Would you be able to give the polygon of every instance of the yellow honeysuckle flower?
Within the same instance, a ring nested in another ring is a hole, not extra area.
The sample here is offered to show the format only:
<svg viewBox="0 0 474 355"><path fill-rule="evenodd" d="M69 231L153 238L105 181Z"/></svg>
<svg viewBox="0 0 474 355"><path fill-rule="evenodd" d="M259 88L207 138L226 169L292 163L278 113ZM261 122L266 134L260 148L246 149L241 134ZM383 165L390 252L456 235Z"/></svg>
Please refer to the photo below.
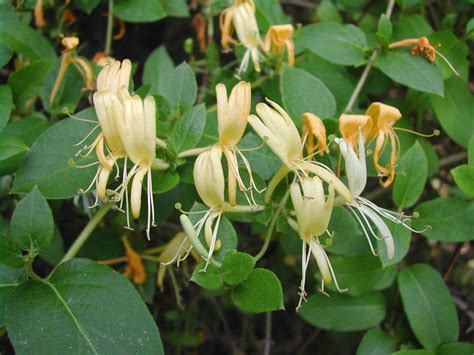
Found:
<svg viewBox="0 0 474 355"><path fill-rule="evenodd" d="M379 102L375 102L370 105L366 112L366 115L371 117L373 124L371 136L376 137L373 159L375 168L381 177L380 182L383 187L388 187L393 182L395 175L396 162L398 160L400 149L398 137L394 131L393 126L402 116L400 112L397 108ZM382 166L379 162L380 157L387 145L387 140L389 140L390 150L390 158L387 166Z"/></svg>
<svg viewBox="0 0 474 355"><path fill-rule="evenodd" d="M257 22L255 16L255 6L252 0L234 0L234 4L222 12L220 16L221 44L225 52L228 51L231 44L235 45L239 43L232 38L232 33L235 28L238 39L247 49L239 69L239 73L245 72L247 68L250 57L251 57L256 71L260 73L259 52L259 47L263 47L263 43L260 37Z"/></svg>
<svg viewBox="0 0 474 355"><path fill-rule="evenodd" d="M294 64L294 44L292 39L293 31L293 26L290 24L283 25L274 25L270 26L268 30L265 38L264 47L265 52L272 52L278 54L278 63L282 63L284 52L284 48L286 48L287 54L287 61L289 66L292 67Z"/></svg>
<svg viewBox="0 0 474 355"><path fill-rule="evenodd" d="M303 141L305 141L308 155L308 158L312 158L316 154L322 156L326 153L329 153L329 149L327 145L326 133L326 129L321 119L317 116L311 113L307 112L302 115L302 119L304 124L302 132L303 137ZM314 143L315 137L317 141L316 144Z"/></svg>
<svg viewBox="0 0 474 355"><path fill-rule="evenodd" d="M369 141L372 137L372 129L373 125L372 118L366 115L358 115L342 114L339 118L339 130L343 138L348 145L352 148L357 151L358 147L359 131L362 130L362 138L364 139L364 143Z"/></svg>
<svg viewBox="0 0 474 355"><path fill-rule="evenodd" d="M247 118L252 127L260 137L280 159L284 163L269 183L265 197L265 202L269 203L274 190L279 183L289 172L293 172L298 176L304 176L310 174L317 176L329 184L332 184L334 188L345 200L350 202L352 198L350 192L347 188L335 175L328 167L318 162L309 161L302 156L302 143L297 128L287 113L277 104L268 99L267 100L271 107L264 103L257 104L256 108L258 116L251 115Z"/></svg>
<svg viewBox="0 0 474 355"><path fill-rule="evenodd" d="M306 299L305 284L306 272L309 262L310 255L313 255L317 263L323 278L322 282L321 291L324 292L324 284L328 284L334 279L336 287L341 292L345 292L339 288L330 263L328 258L318 238L325 233L331 234L327 230L331 217L335 196L335 192L332 184L329 184L327 199L326 199L322 181L316 176L313 177L302 177L300 180L301 187L296 181L290 185L290 193L295 212L296 211L297 225L290 218L289 222L298 232L303 241L302 248L302 277L299 289L300 300L296 309L301 307L302 301Z"/></svg>

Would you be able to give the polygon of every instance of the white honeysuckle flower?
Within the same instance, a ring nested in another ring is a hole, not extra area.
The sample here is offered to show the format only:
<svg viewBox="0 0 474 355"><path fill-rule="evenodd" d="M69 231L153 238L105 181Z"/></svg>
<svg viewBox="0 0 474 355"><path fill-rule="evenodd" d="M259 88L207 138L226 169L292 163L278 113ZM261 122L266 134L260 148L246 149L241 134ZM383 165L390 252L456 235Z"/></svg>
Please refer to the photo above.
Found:
<svg viewBox="0 0 474 355"><path fill-rule="evenodd" d="M330 283L333 279L339 292L344 292L345 290L340 289L334 274L331 264L318 238L326 233L330 236L331 234L327 230L331 217L335 196L335 192L332 184L329 184L327 197L326 199L322 180L315 176L311 177L301 177L300 183L294 182L290 185L290 194L296 215L297 223L289 218L290 225L297 230L299 235L302 240L302 277L299 289L300 298L298 303L297 310L301 307L302 301L306 299L305 285L306 273L311 254L315 259L322 276L321 292L324 292L324 285Z"/></svg>
<svg viewBox="0 0 474 355"><path fill-rule="evenodd" d="M397 224L401 224L406 228L417 233L422 232L412 229L408 224L411 220L411 216L404 215L403 213L398 213L382 208L365 198L360 196L365 187L367 179L366 161L363 135L359 127L358 144L359 157L344 139L340 138L336 138L336 142L339 146L345 161L346 171L349 187L353 197L352 202L345 204L353 214L360 225L369 243L371 250L374 255L378 254L372 244L370 236L383 240L387 251L387 255L390 260L395 256L395 248L392 233L382 218L387 219ZM378 233L372 229L371 223L373 223L377 229Z"/></svg>
<svg viewBox="0 0 474 355"><path fill-rule="evenodd" d="M97 78L97 91L100 92L108 91L114 94L118 97L121 93L122 88L125 88L128 92L131 73L132 67L131 60L126 59L121 62L120 61L116 61L111 64L104 67L100 72Z"/></svg>
<svg viewBox="0 0 474 355"><path fill-rule="evenodd" d="M334 188L342 197L345 201L350 202L352 199L352 195L349 190L336 176L328 167L321 163L313 161L309 161L303 158L303 143L300 138L299 133L294 123L287 113L276 103L268 99L266 99L271 106L264 103L257 104L256 108L258 116L250 115L248 118L249 123L259 136L280 159L284 164L277 172L268 185L265 197L265 202L269 204L273 192L279 183L289 172L293 172L298 176L316 175L327 183L332 184Z"/></svg>

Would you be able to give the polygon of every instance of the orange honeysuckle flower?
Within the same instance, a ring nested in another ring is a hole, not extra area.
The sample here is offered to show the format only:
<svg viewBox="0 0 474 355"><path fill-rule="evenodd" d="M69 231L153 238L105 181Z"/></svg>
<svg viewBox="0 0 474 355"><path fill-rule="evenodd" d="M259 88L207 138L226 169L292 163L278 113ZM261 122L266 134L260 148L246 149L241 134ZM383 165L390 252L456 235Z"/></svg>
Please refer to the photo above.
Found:
<svg viewBox="0 0 474 355"><path fill-rule="evenodd" d="M316 153L322 156L326 153L329 153L329 149L327 145L326 133L326 129L324 125L322 120L317 116L311 113L307 112L302 115L302 119L304 124L302 131L303 141L306 141L306 145L308 156L312 158ZM314 142L316 137L316 143Z"/></svg>
<svg viewBox="0 0 474 355"><path fill-rule="evenodd" d="M414 38L406 39L389 44L388 48L390 49L399 47L404 46L416 46L412 48L410 53L414 56L421 52L430 62L434 62L436 58L436 54L440 52L436 51L440 47L440 43L434 46L430 44L428 39L425 37L418 38Z"/></svg>
<svg viewBox="0 0 474 355"><path fill-rule="evenodd" d="M206 49L207 44L206 41L207 41L206 34L206 21L204 16L202 13L198 13L192 17L191 25L196 33L196 36L199 44L199 48L202 53L204 53Z"/></svg>
<svg viewBox="0 0 474 355"><path fill-rule="evenodd" d="M35 6L34 9L34 14L35 24L37 28L41 28L46 26L48 24L47 23L44 18L43 1L44 0L36 0Z"/></svg>
<svg viewBox="0 0 474 355"><path fill-rule="evenodd" d="M278 54L278 63L282 62L285 47L287 51L287 61L289 66L292 67L294 64L294 44L292 39L293 31L293 26L290 24L283 25L274 25L270 26L267 32L264 43L264 52L272 52Z"/></svg>
<svg viewBox="0 0 474 355"><path fill-rule="evenodd" d="M365 115L358 115L342 114L339 118L339 130L342 136L342 137L349 146L357 152L358 147L359 131L362 130L362 136L364 143L368 142L372 137L372 130L373 126L372 117Z"/></svg>
<svg viewBox="0 0 474 355"><path fill-rule="evenodd" d="M397 136L394 130L394 125L402 116L400 112L397 108L379 102L375 102L370 105L366 112L366 115L371 117L373 124L371 136L375 137L375 146L374 150L373 161L375 168L381 177L380 182L383 187L388 187L394 181L396 164L399 156L400 148L400 144ZM381 155L389 144L390 146L390 156L388 165L382 166L379 161Z"/></svg>
<svg viewBox="0 0 474 355"><path fill-rule="evenodd" d="M131 246L126 236L125 235L122 239L125 248L127 261L123 275L128 278L129 278L136 284L143 284L146 280L147 275L146 274L142 260L140 256Z"/></svg>

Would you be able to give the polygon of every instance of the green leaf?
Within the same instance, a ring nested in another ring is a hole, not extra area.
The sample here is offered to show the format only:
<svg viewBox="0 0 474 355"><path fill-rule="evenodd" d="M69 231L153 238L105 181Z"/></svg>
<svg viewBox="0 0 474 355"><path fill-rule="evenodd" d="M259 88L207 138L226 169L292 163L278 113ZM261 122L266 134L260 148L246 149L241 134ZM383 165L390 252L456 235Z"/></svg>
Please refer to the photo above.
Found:
<svg viewBox="0 0 474 355"><path fill-rule="evenodd" d="M11 59L13 55L13 51L11 51L8 47L1 43L0 44L0 68L2 68L6 65L8 64L8 63Z"/></svg>
<svg viewBox="0 0 474 355"><path fill-rule="evenodd" d="M415 142L411 148L407 150L400 160L397 169L395 181L392 193L393 200L400 209L412 207L417 201L423 192L428 176L428 162L423 149L419 143Z"/></svg>
<svg viewBox="0 0 474 355"><path fill-rule="evenodd" d="M419 4L421 0L396 0L396 3L403 9Z"/></svg>
<svg viewBox="0 0 474 355"><path fill-rule="evenodd" d="M474 100L467 83L459 78L454 77L446 81L445 97L443 98L431 95L430 98L434 111L441 125L448 135L452 139L458 144L467 149L470 140L474 132L474 123L472 119L474 116Z"/></svg>
<svg viewBox="0 0 474 355"><path fill-rule="evenodd" d="M22 23L16 20L14 21L0 21L0 42L15 52L23 55L33 61L47 58L51 59L56 57L55 51L49 42L41 33Z"/></svg>
<svg viewBox="0 0 474 355"><path fill-rule="evenodd" d="M331 259L332 266L337 277L337 280L340 287L348 289L348 294L356 296L371 291L378 291L387 288L392 284L396 274L396 268L394 265L383 269L380 259L372 255L349 256L345 256ZM333 291L337 291L332 282L327 287ZM321 276L318 271L317 277L320 282Z"/></svg>
<svg viewBox="0 0 474 355"><path fill-rule="evenodd" d="M468 164L470 165L474 165L474 134L469 141L468 148Z"/></svg>
<svg viewBox="0 0 474 355"><path fill-rule="evenodd" d="M57 265L62 259L64 255L64 245L62 237L58 229L56 227L51 242L49 246L39 252L39 256L48 263L53 266Z"/></svg>
<svg viewBox="0 0 474 355"><path fill-rule="evenodd" d="M434 31L423 15L421 15L418 13L412 13L410 14L400 14L395 24L395 32L394 36L399 39L414 38L418 38L423 36L427 37Z"/></svg>
<svg viewBox="0 0 474 355"><path fill-rule="evenodd" d="M316 14L322 22L326 22L331 21L339 23L342 23L342 19L337 7L331 0L323 0L319 5L316 10Z"/></svg>
<svg viewBox="0 0 474 355"><path fill-rule="evenodd" d="M470 165L461 165L451 170L451 174L452 174L457 185L463 192L472 197L474 197L474 166Z"/></svg>
<svg viewBox="0 0 474 355"><path fill-rule="evenodd" d="M280 24L285 24L289 22L289 18L282 9L280 4L278 0L255 0L256 10L255 16L256 16L258 27L262 32L266 32L271 25Z"/></svg>
<svg viewBox="0 0 474 355"><path fill-rule="evenodd" d="M0 131L2 131L7 124L10 118L11 113L13 109L13 100L11 88L7 85L0 85Z"/></svg>
<svg viewBox="0 0 474 355"><path fill-rule="evenodd" d="M432 93L443 97L444 87L442 74L439 68L434 63L430 63L425 57L412 56L406 49L400 49L398 50L390 50L378 55L375 61L375 66L379 68L382 72L393 80L401 84L423 92Z"/></svg>
<svg viewBox="0 0 474 355"><path fill-rule="evenodd" d="M311 324L326 330L343 331L352 331L368 329L376 326L382 321L385 316L385 310L384 299L381 293L377 292L371 292L355 297L338 293L333 293L328 297L322 293L315 294L309 297L307 302L305 302L299 312L302 318Z"/></svg>
<svg viewBox="0 0 474 355"><path fill-rule="evenodd" d="M186 0L159 0L161 1L165 11L168 16L177 17L189 17L189 11L188 7L187 2Z"/></svg>
<svg viewBox="0 0 474 355"><path fill-rule="evenodd" d="M389 228L392 234L394 245L395 252L393 258L391 259L388 258L387 251L384 240L377 240L377 248L380 252L379 257L381 261L383 266L386 267L399 263L406 255L409 251L412 233L409 229L400 224L385 220L385 222Z"/></svg>
<svg viewBox="0 0 474 355"><path fill-rule="evenodd" d="M19 202L14 211L11 219L10 230L11 237L23 250L35 250L42 249L49 245L52 239L54 231L54 222L51 210L47 202L40 192L35 186L29 194L28 194Z"/></svg>
<svg viewBox="0 0 474 355"><path fill-rule="evenodd" d="M75 6L88 14L90 14L99 4L101 0L74 0L74 4Z"/></svg>
<svg viewBox="0 0 474 355"><path fill-rule="evenodd" d="M436 351L436 355L450 355L454 354L459 355L472 355L474 352L474 344L465 342L459 342L455 343L450 343L441 345Z"/></svg>
<svg viewBox="0 0 474 355"><path fill-rule="evenodd" d="M363 355L367 354L374 355L384 355L389 354L395 351L396 347L396 339L392 336L385 333L379 328L374 328L366 332L361 341L357 349L356 355Z"/></svg>
<svg viewBox="0 0 474 355"><path fill-rule="evenodd" d="M303 113L310 112L322 118L334 115L336 110L336 103L332 94L324 84L319 79L303 70L295 68L285 67L280 82L280 89L284 106L290 116L297 126L302 126L301 117Z"/></svg>
<svg viewBox="0 0 474 355"><path fill-rule="evenodd" d="M7 300L16 287L28 279L26 268L20 268L22 269L7 267L9 266L0 265L0 327L5 327L5 308Z"/></svg>
<svg viewBox="0 0 474 355"><path fill-rule="evenodd" d="M174 126L170 142L176 152L181 152L196 147L200 140L204 131L206 120L206 112L204 103L190 109L182 116L178 119Z"/></svg>
<svg viewBox="0 0 474 355"><path fill-rule="evenodd" d="M178 185L180 181L180 177L178 173L168 170L163 171L152 171L153 187L153 193L164 193L171 190Z"/></svg>
<svg viewBox="0 0 474 355"><path fill-rule="evenodd" d="M20 120L16 120L8 123L4 130L1 133L6 136L16 137L29 146L31 146L34 142L48 127L49 123L44 115L38 112L34 112L27 116L23 117Z"/></svg>
<svg viewBox="0 0 474 355"><path fill-rule="evenodd" d="M166 49L163 45L157 48L150 54L145 62L142 79L144 85L148 84L151 85L150 89L148 93L150 95L160 94L166 90L166 85L174 68L174 64Z"/></svg>
<svg viewBox="0 0 474 355"><path fill-rule="evenodd" d="M217 290L221 288L224 283L223 276L220 270L214 265L210 263L205 271L205 266L206 262L202 261L196 267L193 272L192 276L190 280L192 281L201 287L210 290Z"/></svg>
<svg viewBox="0 0 474 355"><path fill-rule="evenodd" d="M6 313L6 323L9 336L16 353L51 353L52 349L57 353L69 353L73 348L75 353L136 353L138 348L140 353L164 354L159 332L154 320L136 290L128 280L108 267L85 259L74 259L59 266L47 281L29 281L17 287L8 299Z"/></svg>
<svg viewBox="0 0 474 355"><path fill-rule="evenodd" d="M114 6L114 14L123 20L127 22L134 22L138 23L149 22L154 22L159 20L165 17L166 13L161 1L157 0L116 0Z"/></svg>
<svg viewBox="0 0 474 355"><path fill-rule="evenodd" d="M164 90L162 94L167 100L173 108L177 109L181 114L192 106L196 99L197 93L197 85L195 75L190 66L185 62L183 62L172 71L168 79Z"/></svg>
<svg viewBox="0 0 474 355"><path fill-rule="evenodd" d="M15 137L6 136L0 135L0 176L12 173L16 171L20 165L25 155L29 150L29 147L22 142L22 141Z"/></svg>
<svg viewBox="0 0 474 355"><path fill-rule="evenodd" d="M251 255L240 252L236 252L238 253L231 254L225 257L221 268L223 275L224 281L227 285L234 286L244 281L249 275L252 271L255 265L255 259Z"/></svg>
<svg viewBox="0 0 474 355"><path fill-rule="evenodd" d="M367 41L365 35L358 27L351 25L344 25L333 22L323 22L306 26L301 30L301 42L306 48L319 55L325 59L334 63L342 65L358 65L365 62L365 58L364 51L367 45Z"/></svg>
<svg viewBox="0 0 474 355"><path fill-rule="evenodd" d="M417 264L401 271L398 276L398 283L403 306L411 327L416 337L423 347L429 349L433 349L445 342L453 342L457 340L459 333L459 325L456 310L448 288L437 271L425 264Z"/></svg>
<svg viewBox="0 0 474 355"><path fill-rule="evenodd" d="M342 207L337 207L333 209L332 216L328 228L329 231L335 234L331 240L331 244L327 249L330 253L346 255L347 254L354 254L352 241L359 241L362 246L362 252L365 253L368 249L367 242L363 240L362 232L350 212L346 209ZM359 242L354 244L359 245Z"/></svg>
<svg viewBox="0 0 474 355"><path fill-rule="evenodd" d="M468 201L458 198L438 198L423 203L417 206L415 210L419 214L419 218L413 220L413 228L422 230L428 225L432 227L422 233L425 237L436 240L451 242L457 242L466 241L474 239L472 228L471 218L474 213L474 201Z"/></svg>
<svg viewBox="0 0 474 355"><path fill-rule="evenodd" d="M236 306L245 311L253 313L259 313L285 309L284 308L283 299L283 293L281 284L277 276L270 270L259 268L255 268L250 274L246 280L244 281L233 290L231 296L232 300Z"/></svg>
<svg viewBox="0 0 474 355"><path fill-rule="evenodd" d="M67 118L57 123L44 132L32 146L16 176L12 190L15 193L27 193L35 184L47 199L56 199L69 198L75 196L79 189L85 189L91 182L98 167L79 168L70 163L72 158L77 165L85 165L92 162L91 158L74 158L80 147L76 145L94 128L94 124L71 118ZM89 120L96 120L94 109L90 108L74 115L78 117ZM97 135L92 134L90 138L81 144L81 147L91 142Z"/></svg>
<svg viewBox="0 0 474 355"><path fill-rule="evenodd" d="M41 59L43 60L38 60L22 68L10 76L8 80L8 83L11 88L15 104L19 108L23 106L27 100L35 96L39 95L48 76L54 64L54 61L50 59Z"/></svg>
<svg viewBox="0 0 474 355"><path fill-rule="evenodd" d="M388 39L390 39L392 35L393 31L393 28L390 19L384 14L382 14L379 19L377 30L381 34Z"/></svg>
<svg viewBox="0 0 474 355"><path fill-rule="evenodd" d="M267 145L262 145L262 141L258 135L251 131L250 130L242 139L239 143L239 148L250 149L244 153L250 163L252 170L265 179L270 179L281 166L281 161L270 149ZM253 149L253 148L260 147L259 149ZM217 140L217 135L215 140L212 144ZM206 125L209 121L209 118L206 123Z"/></svg>
<svg viewBox="0 0 474 355"><path fill-rule="evenodd" d="M394 352L390 355L435 355L435 352L431 350L423 349L405 349L407 350L402 350Z"/></svg>
<svg viewBox="0 0 474 355"><path fill-rule="evenodd" d="M18 268L22 267L24 264L22 257L22 254L20 249L13 241L2 235L0 235L0 265L3 265L11 267Z"/></svg>

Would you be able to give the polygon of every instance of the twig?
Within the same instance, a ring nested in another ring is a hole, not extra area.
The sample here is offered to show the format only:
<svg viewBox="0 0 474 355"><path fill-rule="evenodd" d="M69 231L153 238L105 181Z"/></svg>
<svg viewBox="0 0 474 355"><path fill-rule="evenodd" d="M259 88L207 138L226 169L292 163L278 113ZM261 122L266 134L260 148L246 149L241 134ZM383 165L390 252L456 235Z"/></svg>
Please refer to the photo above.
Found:
<svg viewBox="0 0 474 355"><path fill-rule="evenodd" d="M353 106L365 83L373 65L377 56L379 52L379 48L375 48L373 51L371 56L365 67L363 72L349 100L343 112L351 111ZM392 14L395 2L395 0L389 0L385 14L390 20Z"/></svg>
<svg viewBox="0 0 474 355"><path fill-rule="evenodd" d="M445 157L441 159L440 158L439 164L440 168L444 168L455 164L462 161L466 160L467 156L467 152L466 151L462 151Z"/></svg>
<svg viewBox="0 0 474 355"><path fill-rule="evenodd" d="M263 354L266 355L270 355L270 353L272 338L271 331L272 333L272 313L267 311L266 316L265 336L264 349Z"/></svg>
<svg viewBox="0 0 474 355"><path fill-rule="evenodd" d="M453 253L451 257L450 261L447 268L444 273L443 278L444 281L446 282L449 278L451 274L457 259L464 245L464 243L461 243L457 244L456 248Z"/></svg>
<svg viewBox="0 0 474 355"><path fill-rule="evenodd" d="M109 0L108 3L108 11L107 24L106 37L105 48L104 53L105 51L106 55L110 55L112 46L112 41L113 23L113 19L114 15L113 14L114 4L114 0Z"/></svg>
<svg viewBox="0 0 474 355"><path fill-rule="evenodd" d="M311 344L319 335L322 329L316 328L310 335L303 344L300 348L297 354L298 355L302 355L306 353L306 350Z"/></svg>

